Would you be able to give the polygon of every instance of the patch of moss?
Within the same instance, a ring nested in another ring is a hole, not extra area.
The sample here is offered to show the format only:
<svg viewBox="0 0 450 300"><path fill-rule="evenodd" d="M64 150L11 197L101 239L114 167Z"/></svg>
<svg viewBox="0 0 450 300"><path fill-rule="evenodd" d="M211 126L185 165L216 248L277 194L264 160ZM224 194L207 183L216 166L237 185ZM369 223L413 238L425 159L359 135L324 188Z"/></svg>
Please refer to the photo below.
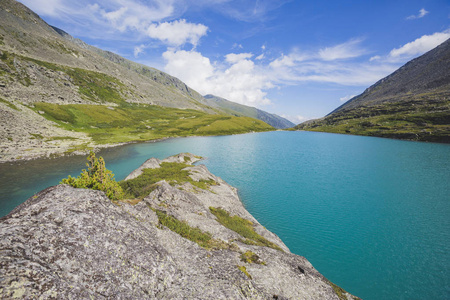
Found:
<svg viewBox="0 0 450 300"><path fill-rule="evenodd" d="M253 263L265 265L265 262L261 260L259 256L253 252L251 251L247 251L244 253L242 253L240 257L241 261L248 263Z"/></svg>
<svg viewBox="0 0 450 300"><path fill-rule="evenodd" d="M222 208L218 208L210 207L211 213L215 215L219 223L228 228L234 231L243 237L248 241L254 245L269 247L281 251L283 251L279 246L269 241L254 231L253 223L236 215L231 217L229 213Z"/></svg>
<svg viewBox="0 0 450 300"><path fill-rule="evenodd" d="M192 241L196 243L200 246L208 250L215 249L223 249L228 248L228 245L222 241L216 240L212 238L210 233L201 231L199 228L195 228L190 226L185 222L180 221L174 217L166 214L166 213L160 210L155 210L158 217L160 223L181 236Z"/></svg>
<svg viewBox="0 0 450 300"><path fill-rule="evenodd" d="M160 164L160 168L152 169L144 169L141 175L133 179L125 181L121 181L120 183L128 198L143 198L149 194L156 188L156 183L162 180L166 181L171 185L179 185L188 182L194 186L201 189L208 189L208 187L215 184L215 181L211 180L205 180L195 181L189 176L190 174L188 170L183 170L187 167L191 166L183 163L174 163L164 162Z"/></svg>
<svg viewBox="0 0 450 300"><path fill-rule="evenodd" d="M252 277L247 271L245 266L241 266L237 265L237 268L242 272L250 279L252 279Z"/></svg>

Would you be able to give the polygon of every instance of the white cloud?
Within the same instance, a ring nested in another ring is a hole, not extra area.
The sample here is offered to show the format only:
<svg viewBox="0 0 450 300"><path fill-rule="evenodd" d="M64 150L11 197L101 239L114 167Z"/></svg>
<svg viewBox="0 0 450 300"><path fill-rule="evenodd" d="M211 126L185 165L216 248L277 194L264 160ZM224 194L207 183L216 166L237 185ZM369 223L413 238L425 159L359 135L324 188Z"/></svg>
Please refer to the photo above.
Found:
<svg viewBox="0 0 450 300"><path fill-rule="evenodd" d="M199 52L193 51L187 51L181 50L179 51L169 50L163 53L163 57L166 61L165 71L170 74L180 79L192 88L203 94L209 93L210 83L211 78L214 74L214 68L209 59L203 56Z"/></svg>
<svg viewBox="0 0 450 300"><path fill-rule="evenodd" d="M354 39L347 42L331 47L324 48L319 51L319 57L324 60L328 61L340 59L345 59L358 57L366 53L366 50L360 47L359 45L363 39Z"/></svg>
<svg viewBox="0 0 450 300"><path fill-rule="evenodd" d="M138 46L135 46L134 51L134 57L136 58L140 55L138 54L144 53L144 49L147 47L143 44L142 44Z"/></svg>
<svg viewBox="0 0 450 300"><path fill-rule="evenodd" d="M450 29L442 32L437 32L431 35L425 35L417 39L398 48L391 50L389 54L389 58L403 60L415 56L420 55L434 48L445 41L450 38Z"/></svg>
<svg viewBox="0 0 450 300"><path fill-rule="evenodd" d="M264 53L260 55L255 58L257 60L261 60L265 58L265 57Z"/></svg>
<svg viewBox="0 0 450 300"><path fill-rule="evenodd" d="M208 30L208 27L202 24L196 24L187 22L183 19L170 22L166 22L158 24L152 24L148 27L147 32L148 36L155 39L159 39L169 45L176 46L180 46L184 44L189 43L195 47L198 43L200 38L206 35Z"/></svg>
<svg viewBox="0 0 450 300"><path fill-rule="evenodd" d="M234 64L242 60L249 59L254 55L251 53L241 53L237 54L231 53L226 55L225 56L226 61L232 64Z"/></svg>
<svg viewBox="0 0 450 300"><path fill-rule="evenodd" d="M368 60L370 61L374 61L382 59L381 58L381 56L377 55L373 56Z"/></svg>
<svg viewBox="0 0 450 300"><path fill-rule="evenodd" d="M428 14L429 12L430 11L426 11L423 7L421 10L420 8L418 15L412 15L407 17L406 19L409 20L421 18Z"/></svg>
<svg viewBox="0 0 450 300"><path fill-rule="evenodd" d="M213 94L235 102L253 106L257 106L269 104L270 100L266 98L266 94L265 90L273 87L264 74L250 59L253 55L249 53L231 54L225 55L225 61L230 65L222 65L219 63L211 63L211 61L200 53L195 51L173 50L168 50L163 55L166 61L165 71L174 76L178 77L188 85L202 94Z"/></svg>
<svg viewBox="0 0 450 300"><path fill-rule="evenodd" d="M351 99L357 95L345 95L347 96L342 97L339 99L341 102L345 102Z"/></svg>

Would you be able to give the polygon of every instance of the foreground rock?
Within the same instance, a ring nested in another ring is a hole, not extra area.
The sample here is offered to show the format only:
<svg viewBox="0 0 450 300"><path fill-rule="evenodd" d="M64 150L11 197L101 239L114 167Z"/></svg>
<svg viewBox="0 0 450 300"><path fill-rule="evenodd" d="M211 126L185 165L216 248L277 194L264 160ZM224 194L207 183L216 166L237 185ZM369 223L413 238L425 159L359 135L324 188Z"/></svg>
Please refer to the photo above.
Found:
<svg viewBox="0 0 450 300"><path fill-rule="evenodd" d="M146 197L135 205L126 203L114 204L100 191L77 189L64 185L47 188L29 199L0 221L0 298L14 298L101 299L105 298L126 299L353 299L351 295L333 285L316 270L305 258L291 253L279 238L259 224L245 209L239 199L235 189L200 165L187 167L194 181L206 181L211 184L205 189L198 188L188 182L173 186L163 181ZM253 230L276 247L268 247L248 244L240 234L220 224L211 207L253 222ZM162 225L159 218L161 214L172 217L204 232L209 232L215 246L204 248ZM199 158L188 154L182 154L165 160L191 163ZM146 167L157 168L162 163L158 160L151 160Z"/></svg>

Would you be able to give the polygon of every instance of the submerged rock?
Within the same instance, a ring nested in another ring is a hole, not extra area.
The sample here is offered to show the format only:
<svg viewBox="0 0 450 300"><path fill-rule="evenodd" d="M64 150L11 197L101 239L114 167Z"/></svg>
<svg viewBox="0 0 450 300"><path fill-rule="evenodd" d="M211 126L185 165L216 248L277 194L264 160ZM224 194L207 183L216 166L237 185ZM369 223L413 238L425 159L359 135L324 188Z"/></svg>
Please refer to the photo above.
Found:
<svg viewBox="0 0 450 300"><path fill-rule="evenodd" d="M172 185L165 181L159 182L152 192L137 204L113 203L100 191L76 189L64 184L48 188L29 199L0 220L0 298L29 298L84 299L88 298L141 299L353 299L351 295L339 290L320 274L305 258L291 253L280 239L257 222L244 208L235 189L200 165L186 167L193 181L209 182L206 188L200 188L188 182ZM249 238L231 226L226 227L220 222L218 211L250 226L255 235ZM208 237L208 247L190 237L191 233L164 226L161 218L167 218L189 231L199 232ZM190 164L199 158L188 154L180 154L164 161ZM161 161L152 159L150 167L157 168Z"/></svg>

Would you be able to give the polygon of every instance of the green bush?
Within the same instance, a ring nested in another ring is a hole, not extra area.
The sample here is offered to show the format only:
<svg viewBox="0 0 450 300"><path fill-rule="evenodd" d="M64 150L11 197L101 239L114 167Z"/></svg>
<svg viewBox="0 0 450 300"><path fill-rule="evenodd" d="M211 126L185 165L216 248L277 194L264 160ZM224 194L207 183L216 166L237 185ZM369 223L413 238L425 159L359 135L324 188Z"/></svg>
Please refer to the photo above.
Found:
<svg viewBox="0 0 450 300"><path fill-rule="evenodd" d="M88 170L83 169L80 175L76 178L72 177L69 174L68 178L62 179L61 183L70 185L76 188L82 188L98 190L103 191L109 199L114 200L118 200L123 198L123 191L120 185L114 180L114 175L111 171L106 169L104 160L102 157L96 158L95 153L91 151L87 159L88 161L87 166Z"/></svg>

